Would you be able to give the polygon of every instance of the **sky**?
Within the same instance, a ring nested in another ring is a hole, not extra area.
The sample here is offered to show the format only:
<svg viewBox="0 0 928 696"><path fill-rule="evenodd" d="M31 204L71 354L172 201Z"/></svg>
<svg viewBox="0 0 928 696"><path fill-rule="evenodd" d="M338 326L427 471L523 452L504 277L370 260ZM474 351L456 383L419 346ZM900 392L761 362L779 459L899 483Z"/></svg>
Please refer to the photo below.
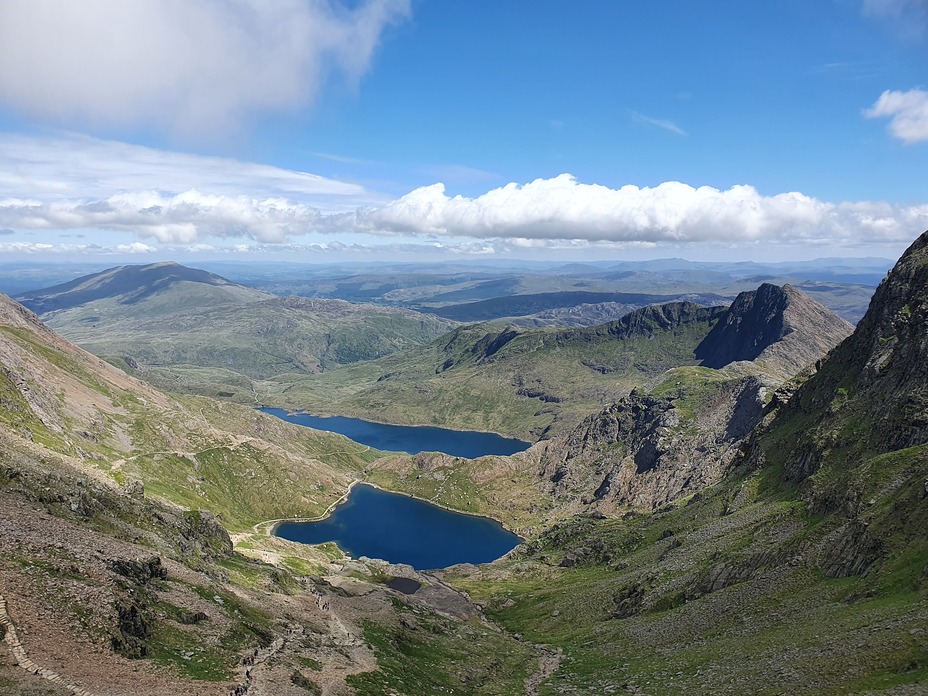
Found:
<svg viewBox="0 0 928 696"><path fill-rule="evenodd" d="M43 261L277 260L298 261L484 259L588 260L681 257L696 260L784 260L839 256L897 257L928 224L928 0L774 0L770 2L666 0L471 0L132 0L0 0L0 262Z"/></svg>

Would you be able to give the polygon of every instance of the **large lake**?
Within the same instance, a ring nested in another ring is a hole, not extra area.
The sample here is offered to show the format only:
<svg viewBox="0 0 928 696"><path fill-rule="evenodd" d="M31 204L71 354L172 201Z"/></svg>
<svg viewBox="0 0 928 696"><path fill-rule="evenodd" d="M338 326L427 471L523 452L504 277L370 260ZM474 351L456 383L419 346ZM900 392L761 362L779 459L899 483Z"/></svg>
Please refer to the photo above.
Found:
<svg viewBox="0 0 928 696"><path fill-rule="evenodd" d="M259 410L292 423L341 434L355 441L376 449L414 454L425 451L436 451L459 457L474 458L487 455L510 455L528 448L530 443L492 433L454 430L428 426L406 426L383 424L347 417L321 417L299 412L289 412L285 409L264 407Z"/></svg>
<svg viewBox="0 0 928 696"><path fill-rule="evenodd" d="M436 569L460 563L486 563L501 557L521 542L520 538L491 519L453 512L414 498L384 491L368 485L360 484L353 487L347 500L338 506L330 516L318 522L285 522L276 527L274 534L285 539L310 544L317 544L332 541L354 558L364 556L410 565L419 570Z"/></svg>

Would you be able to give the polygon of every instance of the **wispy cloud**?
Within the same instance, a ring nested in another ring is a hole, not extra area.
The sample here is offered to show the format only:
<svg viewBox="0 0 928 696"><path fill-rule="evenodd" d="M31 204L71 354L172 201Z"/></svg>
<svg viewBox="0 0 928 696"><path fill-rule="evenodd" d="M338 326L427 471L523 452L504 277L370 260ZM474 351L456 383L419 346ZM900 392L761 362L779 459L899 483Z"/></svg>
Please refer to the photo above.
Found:
<svg viewBox="0 0 928 696"><path fill-rule="evenodd" d="M909 144L928 141L928 92L920 89L913 89L905 92L885 90L872 107L864 111L864 115L868 118L890 118L889 129L892 136Z"/></svg>
<svg viewBox="0 0 928 696"><path fill-rule="evenodd" d="M329 153L317 152L309 152L313 156L319 158L346 164L366 166L381 166L383 163L371 160L352 157Z"/></svg>
<svg viewBox="0 0 928 696"><path fill-rule="evenodd" d="M928 29L928 1L924 0L863 0L862 7L862 13L866 16L875 17L892 22L902 34L912 37L923 37Z"/></svg>
<svg viewBox="0 0 928 696"><path fill-rule="evenodd" d="M681 136L687 136L688 134L674 122L669 120L655 118L641 113L634 110L629 110L629 115L633 122L640 124L659 128Z"/></svg>
<svg viewBox="0 0 928 696"><path fill-rule="evenodd" d="M132 128L142 126L183 133L209 134L239 128L256 114L290 110L310 103L328 77L334 73L354 82L367 70L386 27L407 17L410 0L359 0L350 9L328 0L239 0L230 3L211 0L97 0L76 3L51 0L0 2L0 101L31 115L67 123L74 119Z"/></svg>
<svg viewBox="0 0 928 696"><path fill-rule="evenodd" d="M193 155L70 134L44 138L0 134L0 198L22 198L42 202L65 201L100 201L115 195L136 192L156 192L162 195L174 195L195 191L205 195L246 196L259 199L282 198L314 205L325 211L346 210L385 201L385 198L358 185L335 180L308 173L228 158Z"/></svg>

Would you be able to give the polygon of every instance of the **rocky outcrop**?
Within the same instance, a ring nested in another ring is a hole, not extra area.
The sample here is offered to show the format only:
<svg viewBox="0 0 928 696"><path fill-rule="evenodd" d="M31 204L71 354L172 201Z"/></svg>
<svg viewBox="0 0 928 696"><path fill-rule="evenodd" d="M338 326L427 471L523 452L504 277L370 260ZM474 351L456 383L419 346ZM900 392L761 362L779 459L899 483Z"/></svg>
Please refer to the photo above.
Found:
<svg viewBox="0 0 928 696"><path fill-rule="evenodd" d="M739 294L723 320L717 323L695 350L695 356L705 367L720 368L737 361L755 361L774 373L785 378L793 376L820 358L850 334L854 327L789 284L781 287L765 283L756 290Z"/></svg>
<svg viewBox="0 0 928 696"><path fill-rule="evenodd" d="M852 335L834 350L815 375L801 385L781 410L774 425L785 427L790 423L814 421L814 426L799 429L785 454L785 474L790 481L801 481L816 473L832 450L845 449L860 452L891 452L928 442L928 235L927 231L911 245L875 292L867 312ZM752 447L752 457L758 458L760 448Z"/></svg>
<svg viewBox="0 0 928 696"><path fill-rule="evenodd" d="M704 488L720 479L737 453L739 442L763 416L765 387L756 377L746 377L717 384L701 401L698 413L692 412L691 397L683 386L675 396L661 397L632 392L629 396L586 419L566 436L547 442L540 458L540 478L551 494L560 499L579 495L583 503L605 511L624 506L657 508L690 492Z"/></svg>

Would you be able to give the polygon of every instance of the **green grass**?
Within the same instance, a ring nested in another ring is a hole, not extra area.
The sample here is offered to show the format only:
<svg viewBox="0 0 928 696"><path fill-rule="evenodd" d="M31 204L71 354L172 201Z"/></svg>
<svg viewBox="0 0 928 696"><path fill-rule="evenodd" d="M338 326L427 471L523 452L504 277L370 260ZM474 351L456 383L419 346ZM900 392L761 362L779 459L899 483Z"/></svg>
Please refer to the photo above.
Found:
<svg viewBox="0 0 928 696"><path fill-rule="evenodd" d="M378 671L349 676L348 682L360 696L377 696L393 692L413 696L421 694L485 694L489 695L524 694L523 681L537 663L532 652L523 644L500 634L477 622L454 622L420 611L410 613L413 617L412 629L404 625L389 626L369 620L362 621L364 638L374 650L378 664Z"/></svg>

